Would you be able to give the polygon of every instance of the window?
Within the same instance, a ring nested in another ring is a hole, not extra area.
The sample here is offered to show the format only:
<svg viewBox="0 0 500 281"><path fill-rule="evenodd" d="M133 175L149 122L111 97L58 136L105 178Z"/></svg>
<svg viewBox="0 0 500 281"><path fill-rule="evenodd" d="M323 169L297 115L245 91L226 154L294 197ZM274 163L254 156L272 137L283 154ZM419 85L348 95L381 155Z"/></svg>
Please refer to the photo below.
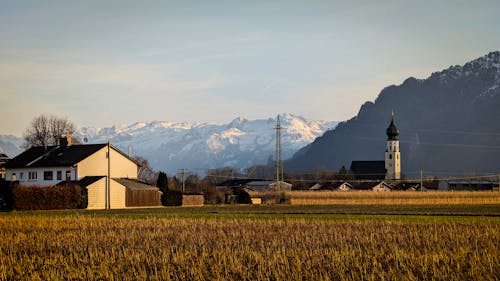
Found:
<svg viewBox="0 0 500 281"><path fill-rule="evenodd" d="M12 177L11 175L12 181L16 181L17 179L16 173L12 173Z"/></svg>
<svg viewBox="0 0 500 281"><path fill-rule="evenodd" d="M22 180L23 180L23 172L20 172L19 179Z"/></svg>
<svg viewBox="0 0 500 281"><path fill-rule="evenodd" d="M70 181L71 179L71 171L66 171L66 181Z"/></svg>
<svg viewBox="0 0 500 281"><path fill-rule="evenodd" d="M53 180L53 171L44 171L44 179L45 181L49 181Z"/></svg>
<svg viewBox="0 0 500 281"><path fill-rule="evenodd" d="M35 181L37 180L37 172L35 171L30 171L28 174L28 180Z"/></svg>
<svg viewBox="0 0 500 281"><path fill-rule="evenodd" d="M389 154L389 159L392 159L392 154Z"/></svg>
<svg viewBox="0 0 500 281"><path fill-rule="evenodd" d="M56 175L57 180L62 180L62 171L58 171L57 170Z"/></svg>

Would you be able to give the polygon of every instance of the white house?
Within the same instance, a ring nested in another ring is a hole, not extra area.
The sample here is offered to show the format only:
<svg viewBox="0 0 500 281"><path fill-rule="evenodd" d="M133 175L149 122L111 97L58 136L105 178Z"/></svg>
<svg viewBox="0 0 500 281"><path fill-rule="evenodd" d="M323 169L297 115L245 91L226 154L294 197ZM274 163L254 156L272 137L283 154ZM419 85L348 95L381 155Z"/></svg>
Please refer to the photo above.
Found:
<svg viewBox="0 0 500 281"><path fill-rule="evenodd" d="M60 146L32 147L15 157L6 164L6 181L17 181L21 184L28 186L50 186L66 182L75 182L88 189L88 209L97 209L120 208L142 205L133 199L135 193L131 190L141 189L150 195L144 196L143 204L147 206L160 205L160 192L158 188L143 184L137 184L138 167L137 163L111 144L71 144L71 137L60 139Z"/></svg>

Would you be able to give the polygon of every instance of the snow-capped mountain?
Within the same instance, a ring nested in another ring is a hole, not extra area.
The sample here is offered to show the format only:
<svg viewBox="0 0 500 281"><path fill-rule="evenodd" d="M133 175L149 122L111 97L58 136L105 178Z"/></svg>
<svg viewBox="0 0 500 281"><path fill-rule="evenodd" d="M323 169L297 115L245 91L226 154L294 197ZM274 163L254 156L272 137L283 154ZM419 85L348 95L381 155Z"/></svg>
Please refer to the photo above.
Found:
<svg viewBox="0 0 500 281"><path fill-rule="evenodd" d="M171 173L175 172L182 167L201 174L208 169L229 166L237 168L242 168L257 164L267 163L275 152L275 135L276 119L249 120L239 117L227 124L203 123L175 123L163 121L142 122L105 128L84 127L74 135L81 140L87 139L89 143L100 143L109 141L126 153L130 147L132 155L138 155L147 159L153 168ZM284 114L280 116L283 129L282 134L283 159L290 157L298 150L309 143L329 129L333 129L338 122L314 121L290 114Z"/></svg>
<svg viewBox="0 0 500 281"><path fill-rule="evenodd" d="M22 147L23 142L22 138L11 135L0 135L0 153L4 153L8 156L12 158L19 154L23 150Z"/></svg>

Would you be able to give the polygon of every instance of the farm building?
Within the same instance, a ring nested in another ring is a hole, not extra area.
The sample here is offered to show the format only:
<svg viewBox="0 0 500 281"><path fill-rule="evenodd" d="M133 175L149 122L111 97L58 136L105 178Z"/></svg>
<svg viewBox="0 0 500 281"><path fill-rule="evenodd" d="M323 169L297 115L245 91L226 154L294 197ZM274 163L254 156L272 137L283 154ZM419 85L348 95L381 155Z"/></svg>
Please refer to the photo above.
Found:
<svg viewBox="0 0 500 281"><path fill-rule="evenodd" d="M88 189L88 209L103 209L148 206L157 206L161 205L160 199L161 193L158 188L137 181L138 164L128 156L110 144L71 144L71 137L60 138L60 146L32 147L11 160L6 165L6 180L11 181L16 181L25 186L51 186L67 182L73 182Z"/></svg>
<svg viewBox="0 0 500 281"><path fill-rule="evenodd" d="M310 187L309 190L334 190L345 191L353 189L353 185L351 183L343 181L334 181L336 182L322 183L324 184L317 183Z"/></svg>
<svg viewBox="0 0 500 281"><path fill-rule="evenodd" d="M490 181L441 181L439 184L439 190L458 190L456 191L463 190L477 191L484 190L492 190L495 188L494 187L498 186L498 182Z"/></svg>
<svg viewBox="0 0 500 281"><path fill-rule="evenodd" d="M216 185L217 190L221 190L228 191L235 188L245 188L254 191L269 191L282 190L287 191L291 190L292 185L286 182L281 181L277 183L276 181L271 181L256 179L234 179L228 180L223 182Z"/></svg>
<svg viewBox="0 0 500 281"><path fill-rule="evenodd" d="M394 187L390 184L386 182L382 181L368 181L366 182L361 182L353 183L352 185L354 190L362 190L381 191L389 191L393 190Z"/></svg>
<svg viewBox="0 0 500 281"><path fill-rule="evenodd" d="M251 181L246 184L245 187L246 188L252 191L275 191L279 190L286 191L290 191L292 186L291 184L281 181L278 182L274 181Z"/></svg>
<svg viewBox="0 0 500 281"><path fill-rule="evenodd" d="M261 181L257 179L230 179L232 180L227 180L220 183L216 184L216 189L222 191L229 191L233 189L234 188L245 188L247 183L255 181Z"/></svg>

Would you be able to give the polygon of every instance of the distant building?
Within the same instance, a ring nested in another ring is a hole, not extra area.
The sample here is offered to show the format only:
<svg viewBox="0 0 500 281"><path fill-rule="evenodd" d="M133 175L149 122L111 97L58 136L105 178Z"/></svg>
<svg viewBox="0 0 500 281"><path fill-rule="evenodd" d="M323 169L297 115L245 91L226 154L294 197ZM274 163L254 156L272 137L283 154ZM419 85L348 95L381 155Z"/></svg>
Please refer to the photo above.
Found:
<svg viewBox="0 0 500 281"><path fill-rule="evenodd" d="M216 184L216 189L220 191L229 191L235 188L243 188L247 189L251 191L275 191L279 190L286 191L290 191L292 186L291 184L285 182L281 182L272 181L257 179L232 179Z"/></svg>
<svg viewBox="0 0 500 281"><path fill-rule="evenodd" d="M393 190L394 187L390 184L384 181L367 181L365 182L361 182L353 183L352 185L355 190L385 191L389 191Z"/></svg>
<svg viewBox="0 0 500 281"><path fill-rule="evenodd" d="M251 182L246 183L245 188L252 191L290 191L292 186L291 184L285 182L279 181L280 182L272 181L251 181Z"/></svg>
<svg viewBox="0 0 500 281"><path fill-rule="evenodd" d="M439 190L443 190L468 191L481 191L492 190L495 188L494 187L498 186L498 182L490 181L441 181L439 184Z"/></svg>
<svg viewBox="0 0 500 281"><path fill-rule="evenodd" d="M10 159L6 154L0 153L0 179L5 179L6 175L5 174L5 166Z"/></svg>
<svg viewBox="0 0 500 281"><path fill-rule="evenodd" d="M219 191L229 191L235 188L245 188L247 183L254 181L262 181L264 180L254 179L230 179L232 180L227 180L216 184L216 189Z"/></svg>
<svg viewBox="0 0 500 281"><path fill-rule="evenodd" d="M343 181L335 181L333 182L326 183L322 184L319 184L319 183L311 187L310 190L332 190L345 191L350 190L354 187L349 182Z"/></svg>

